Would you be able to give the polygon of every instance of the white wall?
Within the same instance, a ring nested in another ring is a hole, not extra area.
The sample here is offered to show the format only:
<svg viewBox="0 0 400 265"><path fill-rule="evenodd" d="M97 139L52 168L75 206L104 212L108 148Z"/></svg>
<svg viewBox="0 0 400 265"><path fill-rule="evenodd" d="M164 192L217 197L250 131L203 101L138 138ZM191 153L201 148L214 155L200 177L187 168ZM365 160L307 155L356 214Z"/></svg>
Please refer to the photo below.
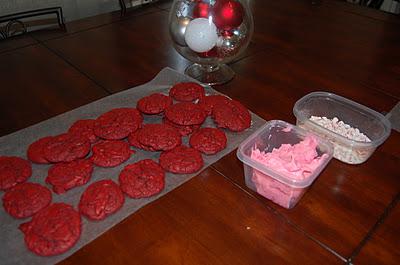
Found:
<svg viewBox="0 0 400 265"><path fill-rule="evenodd" d="M400 13L400 6L399 2L391 0L385 0L382 5L381 8L381 10L383 10L387 12L396 13L396 14Z"/></svg>

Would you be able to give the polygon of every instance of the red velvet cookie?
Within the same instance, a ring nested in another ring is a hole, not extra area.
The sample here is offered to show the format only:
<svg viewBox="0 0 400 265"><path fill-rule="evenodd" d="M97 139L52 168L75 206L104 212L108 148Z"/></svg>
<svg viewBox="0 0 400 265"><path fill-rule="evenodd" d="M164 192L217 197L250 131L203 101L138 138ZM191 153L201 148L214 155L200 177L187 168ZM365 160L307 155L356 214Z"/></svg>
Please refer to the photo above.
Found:
<svg viewBox="0 0 400 265"><path fill-rule="evenodd" d="M219 103L225 103L231 100L225 96L221 95L209 95L211 96L206 96L201 99L200 100L198 104L200 106L206 111L207 115L211 115L212 113L212 111L215 105Z"/></svg>
<svg viewBox="0 0 400 265"><path fill-rule="evenodd" d="M170 150L177 146L181 144L181 136L178 131L174 127L164 124L146 124L139 130L137 135L137 139L141 145L148 147L152 150L162 151L165 150Z"/></svg>
<svg viewBox="0 0 400 265"><path fill-rule="evenodd" d="M114 213L119 210L122 206L125 200L124 196L120 188L116 183L111 180L102 180L91 184L87 188L82 195L80 199L79 206L79 210L81 214L87 217L92 220L101 220Z"/></svg>
<svg viewBox="0 0 400 265"><path fill-rule="evenodd" d="M168 118L163 117L163 123L164 123L173 127L177 129L181 136L184 136L189 135L195 131L200 128L200 125L196 124L197 125L179 125L172 122L167 119Z"/></svg>
<svg viewBox="0 0 400 265"><path fill-rule="evenodd" d="M202 124L207 116L205 111L199 105L189 102L182 102L173 105L167 108L165 112L166 118L172 122L179 125L198 125Z"/></svg>
<svg viewBox="0 0 400 265"><path fill-rule="evenodd" d="M137 104L137 109L146 114L158 114L162 112L168 107L173 104L173 99L169 96L164 95L160 93L154 93L139 100Z"/></svg>
<svg viewBox="0 0 400 265"><path fill-rule="evenodd" d="M90 179L92 175L93 169L93 163L88 159L81 159L70 162L64 163L59 163L52 166L48 171L48 175L45 181L53 186L53 191L58 194L64 193L72 188L86 184Z"/></svg>
<svg viewBox="0 0 400 265"><path fill-rule="evenodd" d="M141 128L132 133L128 136L128 141L131 146L144 150L149 151L157 151L149 146L146 146L142 144L138 141L138 135L141 129Z"/></svg>
<svg viewBox="0 0 400 265"><path fill-rule="evenodd" d="M135 152L129 148L129 144L126 142L118 140L104 140L94 145L92 149L92 155L91 159L95 165L103 167L113 167L119 165L128 160L131 155Z"/></svg>
<svg viewBox="0 0 400 265"><path fill-rule="evenodd" d="M210 155L217 153L225 148L227 143L227 139L225 133L221 129L213 128L202 128L197 131L191 135L189 142L192 147L205 154Z"/></svg>
<svg viewBox="0 0 400 265"><path fill-rule="evenodd" d="M46 145L50 142L53 137L52 136L48 136L40 139L30 144L27 151L27 155L28 159L35 163L44 164L50 163L45 157L44 153L44 149Z"/></svg>
<svg viewBox="0 0 400 265"><path fill-rule="evenodd" d="M181 174L187 174L196 172L201 169L204 163L200 152L193 148L187 147L182 145L171 150L162 152L159 159L161 167L167 171L174 173Z"/></svg>
<svg viewBox="0 0 400 265"><path fill-rule="evenodd" d="M137 162L133 164L127 165L121 172L119 176L119 181L122 191L132 198L140 198L149 197L159 193L164 189L165 183L165 173L158 163L150 159L146 159Z"/></svg>
<svg viewBox="0 0 400 265"><path fill-rule="evenodd" d="M91 119L87 119L83 120L78 120L72 124L68 131L70 133L74 133L80 135L89 139L90 143L95 143L98 139L98 138L94 133L94 128L95 120Z"/></svg>
<svg viewBox="0 0 400 265"><path fill-rule="evenodd" d="M50 204L52 199L51 191L45 187L39 184L35 183L27 183L22 183L12 188L5 193L2 199L5 211L15 218L24 218L33 216L36 213Z"/></svg>
<svg viewBox="0 0 400 265"><path fill-rule="evenodd" d="M43 148L44 157L49 161L54 163L59 162L68 162L85 157L89 153L90 149L90 143L88 139L79 135L75 134L67 133L52 137L47 144Z"/></svg>
<svg viewBox="0 0 400 265"><path fill-rule="evenodd" d="M27 160L18 157L12 156L0 156L0 190L5 190L10 188L20 183L24 182L31 176L32 172L32 168L31 163Z"/></svg>
<svg viewBox="0 0 400 265"><path fill-rule="evenodd" d="M173 98L178 101L190 102L201 98L205 95L204 89L200 84L192 82L184 82L176 84L170 89L169 95Z"/></svg>
<svg viewBox="0 0 400 265"><path fill-rule="evenodd" d="M140 113L137 109L133 108L117 108L109 111L103 114L96 119L94 127L94 131L96 135L104 139L113 140L117 140L122 139L128 136L132 132L138 129L141 125L143 119Z"/></svg>
<svg viewBox="0 0 400 265"><path fill-rule="evenodd" d="M29 222L21 224L19 228L24 234L25 243L30 250L36 254L42 256L49 256L61 254L70 249L79 239L81 232L81 219L80 214L69 205L62 203L55 203L36 213Z"/></svg>
<svg viewBox="0 0 400 265"><path fill-rule="evenodd" d="M246 129L250 127L251 123L251 116L249 110L239 102L234 100L231 100L225 103L219 102L214 106L212 115L214 120L219 127L226 128L232 131L238 132Z"/></svg>

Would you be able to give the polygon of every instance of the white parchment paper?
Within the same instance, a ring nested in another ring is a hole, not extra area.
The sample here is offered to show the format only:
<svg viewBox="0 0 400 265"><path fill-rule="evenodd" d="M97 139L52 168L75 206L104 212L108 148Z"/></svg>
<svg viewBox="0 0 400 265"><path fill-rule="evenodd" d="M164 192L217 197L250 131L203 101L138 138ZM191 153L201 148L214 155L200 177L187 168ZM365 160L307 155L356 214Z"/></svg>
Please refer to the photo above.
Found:
<svg viewBox="0 0 400 265"><path fill-rule="evenodd" d="M172 85L178 82L194 80L169 68L164 68L154 79L147 83L104 98L11 134L0 138L0 155L26 157L26 150L30 143L44 136L55 135L65 132L75 120L82 119L95 118L108 110L119 107L136 107L136 103L140 98L155 92L167 93ZM31 219L18 220L11 217L0 206L0 264L28 264L32 265L39 264L43 265L56 263L66 258L145 205L157 199L195 176L197 174L178 175L167 172L165 190L156 196L144 199L131 199L127 197L124 206L116 213L99 222L89 221L82 217L82 234L76 245L64 254L51 257L40 257L29 251L25 246L23 234L17 227L22 223ZM119 172L128 164L147 158L158 161L160 152L148 152L136 149L136 153L126 162L119 166L112 168L105 168L95 167L91 180L86 185L72 189L61 195L53 194L53 202L63 202L71 204L76 209L81 195L88 185L102 179L111 179L118 183ZM202 155L205 163L202 171L207 167L238 147L238 145L258 128L264 124L265 120L252 113L252 126L243 132L237 133L226 131L228 142L227 148L215 155L211 156ZM32 164L33 170L32 177L27 181L40 183L49 187L45 182L49 165ZM161 123L161 116L154 116L144 115L144 123ZM202 126L216 126L209 117ZM206 87L206 94L219 94L210 87ZM183 137L183 143L188 144L188 137ZM1 196L5 193L0 191Z"/></svg>

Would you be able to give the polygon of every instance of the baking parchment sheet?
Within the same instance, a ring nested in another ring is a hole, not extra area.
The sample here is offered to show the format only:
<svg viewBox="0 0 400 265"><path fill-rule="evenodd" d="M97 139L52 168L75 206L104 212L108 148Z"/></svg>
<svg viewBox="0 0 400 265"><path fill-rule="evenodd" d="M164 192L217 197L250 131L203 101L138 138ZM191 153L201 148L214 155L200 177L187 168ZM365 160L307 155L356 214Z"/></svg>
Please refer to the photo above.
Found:
<svg viewBox="0 0 400 265"><path fill-rule="evenodd" d="M26 159L26 151L29 144L40 138L51 135L57 135L67 131L73 122L79 119L92 119L109 110L119 107L136 107L136 102L141 98L152 93L158 92L168 94L169 89L174 83L194 80L170 68L164 68L154 79L147 83L101 99L50 119L0 138L0 155L7 156L18 156ZM103 221L93 222L82 217L82 234L76 245L64 254L50 257L40 257L29 251L25 246L23 234L18 228L21 223L28 222L30 218L19 220L13 218L6 213L0 205L0 264L6 265L11 264L28 264L33 265L38 264L43 265L56 263L66 258L142 207L160 197L197 175L200 171L194 174L178 174L167 173L165 189L159 194L150 198L140 199L131 199L127 196L123 206L118 212L108 217ZM148 158L158 161L160 152L149 152L133 148L136 152L128 161L114 168L103 168L95 166L91 180L85 185L72 189L61 195L53 194L53 202L64 202L72 205L76 210L81 195L88 185L96 181L104 179L111 179L118 183L118 176L123 167L131 163ZM225 130L228 140L227 148L215 155L209 156L203 155L204 163L202 170L237 148L240 143L266 122L252 112L252 126L243 132L235 133ZM45 182L49 165L32 164L33 173L28 182L36 182L51 188ZM144 123L161 123L161 116L144 115ZM216 127L211 118L208 118L202 126ZM219 93L210 87L205 87L207 95ZM183 137L183 142L188 145L188 137ZM4 193L0 191L2 197Z"/></svg>

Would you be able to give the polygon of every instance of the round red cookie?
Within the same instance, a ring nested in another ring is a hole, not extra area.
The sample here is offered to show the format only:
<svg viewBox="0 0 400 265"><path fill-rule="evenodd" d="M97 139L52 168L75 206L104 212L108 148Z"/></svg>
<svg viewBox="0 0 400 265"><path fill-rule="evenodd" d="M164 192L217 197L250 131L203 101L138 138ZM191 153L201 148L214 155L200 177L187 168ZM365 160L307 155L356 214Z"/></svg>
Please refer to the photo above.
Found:
<svg viewBox="0 0 400 265"><path fill-rule="evenodd" d="M202 128L197 131L191 135L189 142L192 147L196 149L205 154L210 155L217 153L225 148L227 143L227 139L225 133L221 129L213 128Z"/></svg>
<svg viewBox="0 0 400 265"><path fill-rule="evenodd" d="M69 162L81 158L85 157L89 152L91 146L89 140L85 137L75 134L65 133L51 138L48 143L44 146L43 151L45 159L49 161L54 163L59 162Z"/></svg>
<svg viewBox="0 0 400 265"><path fill-rule="evenodd" d="M138 141L138 135L141 129L141 128L132 133L128 136L128 141L131 146L144 150L149 151L157 151L149 146L146 146L142 144Z"/></svg>
<svg viewBox="0 0 400 265"><path fill-rule="evenodd" d="M92 151L92 155L91 159L95 165L103 167L113 167L119 165L128 160L131 155L135 152L130 149L128 142L117 140L105 140L93 145Z"/></svg>
<svg viewBox="0 0 400 265"><path fill-rule="evenodd" d="M87 119L83 120L78 120L72 124L68 131L70 133L74 133L80 135L89 139L90 143L95 143L98 139L98 138L94 133L94 128L95 120L91 119Z"/></svg>
<svg viewBox="0 0 400 265"><path fill-rule="evenodd" d="M196 172L201 169L204 163L200 152L193 148L187 147L182 145L171 150L162 152L159 159L161 167L167 171L174 173L181 174L187 174Z"/></svg>
<svg viewBox="0 0 400 265"><path fill-rule="evenodd" d="M81 232L81 219L80 214L69 205L62 203L54 203L35 214L29 222L21 224L19 228L24 234L25 243L30 250L36 254L42 256L51 256L61 254L70 249L79 239Z"/></svg>
<svg viewBox="0 0 400 265"><path fill-rule="evenodd" d="M52 136L48 136L40 139L34 142L28 147L27 154L28 159L35 163L44 164L50 163L45 157L44 153L44 149L46 145L50 142L53 137Z"/></svg>
<svg viewBox="0 0 400 265"><path fill-rule="evenodd" d="M169 95L173 98L178 101L190 102L201 98L205 96L204 88L200 85L196 83L192 82L183 82L181 83L175 84L170 90Z"/></svg>
<svg viewBox="0 0 400 265"><path fill-rule="evenodd" d="M215 105L219 103L225 103L229 101L230 99L225 96L221 95L209 95L211 96L206 96L200 100L198 104L206 111L207 115L211 115L212 113L212 111Z"/></svg>
<svg viewBox="0 0 400 265"><path fill-rule="evenodd" d="M55 193L60 194L64 193L72 188L86 184L90 179L92 175L93 169L93 164L91 160L87 159L81 159L66 163L59 163L54 165L48 170L48 174L46 178L46 183L51 184Z"/></svg>
<svg viewBox="0 0 400 265"><path fill-rule="evenodd" d="M117 108L109 111L103 114L96 119L94 127L94 131L96 135L104 139L113 140L117 140L122 139L128 136L132 132L138 129L141 125L143 119L140 113L137 109L133 108Z"/></svg>
<svg viewBox="0 0 400 265"><path fill-rule="evenodd" d="M119 210L122 206L125 200L124 196L120 188L116 183L111 180L101 180L89 185L82 195L80 199L79 206L79 210L81 214L87 217L92 220L101 220L114 213Z"/></svg>
<svg viewBox="0 0 400 265"><path fill-rule="evenodd" d="M148 96L142 98L138 101L137 105L137 109L146 114L158 114L162 112L168 107L173 104L173 101L171 97L160 93L155 93Z"/></svg>
<svg viewBox="0 0 400 265"><path fill-rule="evenodd" d="M199 105L189 102L182 102L173 105L167 108L165 112L166 118L172 122L179 125L198 125L202 124L207 116L206 112Z"/></svg>
<svg viewBox="0 0 400 265"><path fill-rule="evenodd" d="M184 136L189 135L201 127L197 124L193 125L179 125L172 122L167 119L168 118L163 117L163 123L164 123L173 127L177 129L181 136Z"/></svg>
<svg viewBox="0 0 400 265"><path fill-rule="evenodd" d="M170 150L177 146L181 144L181 136L176 128L173 127L166 124L146 124L138 131L137 138L140 144L145 146L152 150L162 151L165 150Z"/></svg>
<svg viewBox="0 0 400 265"><path fill-rule="evenodd" d="M27 160L18 157L12 156L0 156L0 190L5 190L10 188L20 183L24 182L31 176L32 172L32 168L31 163Z"/></svg>
<svg viewBox="0 0 400 265"><path fill-rule="evenodd" d="M18 185L7 191L2 198L3 204L5 211L15 218L24 218L33 216L36 213L50 204L52 199L51 191L45 187L39 184L35 183L30 183L26 182Z"/></svg>
<svg viewBox="0 0 400 265"><path fill-rule="evenodd" d="M159 164L154 161L150 159L146 159L137 162L133 164L127 165L121 172L119 176L119 181L122 191L132 198L143 198L152 196L159 193L164 189L165 183L165 173Z"/></svg>
<svg viewBox="0 0 400 265"><path fill-rule="evenodd" d="M224 103L220 102L215 105L214 106L212 114L214 120L219 127L226 128L232 131L238 132L246 129L250 127L251 123L251 116L249 110L239 102L234 100L229 101Z"/></svg>

